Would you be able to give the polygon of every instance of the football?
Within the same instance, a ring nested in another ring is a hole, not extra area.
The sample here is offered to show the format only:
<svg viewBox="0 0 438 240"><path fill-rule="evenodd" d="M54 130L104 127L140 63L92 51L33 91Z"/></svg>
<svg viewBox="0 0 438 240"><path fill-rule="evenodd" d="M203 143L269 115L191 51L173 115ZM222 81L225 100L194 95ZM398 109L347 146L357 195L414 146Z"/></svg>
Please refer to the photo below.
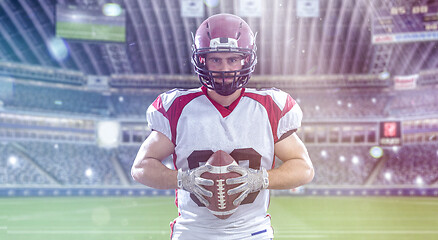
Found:
<svg viewBox="0 0 438 240"><path fill-rule="evenodd" d="M208 208L212 214L221 219L226 219L232 215L236 211L237 207L233 205L233 201L239 196L239 194L229 195L227 193L228 190L233 188L239 186L239 184L227 185L225 179L239 177L241 175L235 172L231 172L227 171L227 167L231 165L237 165L237 162L227 153L221 150L219 150L213 154L208 160L206 164L213 166L212 172L206 172L201 175L201 177L215 181L213 186L205 186L205 188L213 193L213 197L205 197L209 203Z"/></svg>

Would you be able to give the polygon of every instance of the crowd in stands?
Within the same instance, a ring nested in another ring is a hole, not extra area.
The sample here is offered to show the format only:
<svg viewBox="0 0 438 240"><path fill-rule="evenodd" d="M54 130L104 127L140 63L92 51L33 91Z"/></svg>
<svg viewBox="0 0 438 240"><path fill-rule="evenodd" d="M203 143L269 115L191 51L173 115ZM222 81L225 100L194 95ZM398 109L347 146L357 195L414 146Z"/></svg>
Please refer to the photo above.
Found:
<svg viewBox="0 0 438 240"><path fill-rule="evenodd" d="M70 113L86 115L95 115L104 116L109 114L107 99L101 94L96 92L59 88L53 87L35 86L19 83L14 83L12 96L7 99L3 100L3 106L6 108L28 111L47 112L53 112L66 114Z"/></svg>
<svg viewBox="0 0 438 240"><path fill-rule="evenodd" d="M438 144L424 144L422 145L407 145L400 148L389 149L384 152L388 155L388 158L380 172L374 184L385 185L402 185L406 184L417 185L432 185L438 182Z"/></svg>
<svg viewBox="0 0 438 240"><path fill-rule="evenodd" d="M4 143L0 145L0 164L1 168L0 175L0 185L20 184L25 185L33 184L42 185L46 184L71 185L89 185L118 186L122 185L121 177L127 178L131 186L140 185L130 177L131 167L137 153L139 146L120 146L113 150L104 149L92 144L75 144L67 143L57 144L45 142L28 142ZM423 145L408 145L392 149L385 149L382 157L371 157L370 152L370 146L345 145L341 146L328 145L324 146L318 145L308 146L308 150L314 165L316 174L311 186L362 186L368 183L375 186L408 185L421 185L425 186L436 184L438 180L438 144L425 144ZM116 158L120 165L125 176L121 176L116 173L114 163L110 158ZM174 168L170 157L163 162L167 167ZM281 165L281 160L276 162Z"/></svg>
<svg viewBox="0 0 438 240"><path fill-rule="evenodd" d="M150 93L148 94L122 94L112 95L110 99L111 99L111 103L117 116L122 118L129 117L139 118L140 117L143 119L146 115L146 111L150 104L155 100L159 93Z"/></svg>
<svg viewBox="0 0 438 240"><path fill-rule="evenodd" d="M438 111L438 96L435 89L422 88L413 90L387 91L376 89L339 89L299 90L290 92L291 96L299 103L304 113L304 120L309 119L355 119L411 116L434 114ZM12 96L5 99L0 99L6 109L12 109L48 112L71 113L90 115L118 117L123 118L130 117L143 119L147 108L155 99L161 91L135 92L126 93L122 92L113 92L108 96L96 91L92 91L32 85L21 83L14 83Z"/></svg>
<svg viewBox="0 0 438 240"><path fill-rule="evenodd" d="M414 90L406 91L402 94L398 94L393 96L389 102L388 113L390 116L397 117L416 116L420 115L436 114L438 111L438 100L437 89L432 88L428 89L423 89L420 91Z"/></svg>
<svg viewBox="0 0 438 240"><path fill-rule="evenodd" d="M49 179L45 176L43 172L30 162L28 158L19 151L15 149L10 145L5 143L0 143L0 185L45 185L51 183Z"/></svg>
<svg viewBox="0 0 438 240"><path fill-rule="evenodd" d="M117 174L110 158L114 156L111 150L100 148L93 144L82 144L62 143L56 144L48 142L35 142L27 141L25 142L17 142L13 144L8 144L2 150L1 154L2 158L2 162L8 166L7 174L9 181L0 184L9 183L35 184L39 182L17 180L20 179L27 179L38 172L40 176L31 177L38 179L53 179L53 184L66 185L120 185L120 178ZM10 149L14 149L22 156L26 156L25 158L19 157L19 160L14 160L14 162L7 161L12 156L19 156L16 154L11 154ZM35 171L36 167L40 171Z"/></svg>
<svg viewBox="0 0 438 240"><path fill-rule="evenodd" d="M375 118L385 116L385 109L390 98L391 97L381 92L373 91L362 91L358 92L354 91L347 91L331 90L329 91L293 92L289 93L298 103L303 110L304 120L309 119L352 119Z"/></svg>
<svg viewBox="0 0 438 240"><path fill-rule="evenodd" d="M338 186L343 185L364 185L371 173L378 160L370 156L369 152L370 146L323 146L313 145L307 147L310 156L315 168L315 177L312 184L319 185L334 185Z"/></svg>
<svg viewBox="0 0 438 240"><path fill-rule="evenodd" d="M128 180L130 185L139 185L130 177L130 170L140 144L136 145L122 145L115 149L104 149L91 142L65 143L61 138L50 141L17 140L0 143L0 185L56 184L63 185L122 185L120 171L116 171L117 167L121 167L121 171ZM327 145L315 144L308 145L309 153L314 164L316 173L313 185L323 186L363 185L367 183L378 186L385 185L413 185L418 184L429 185L438 184L438 147L436 142L426 144L414 143L401 146L394 150L390 148L385 150L383 158L375 158L370 155L370 146L348 143ZM343 120L382 119L387 117L418 116L438 113L438 96L433 89L410 90L386 92L379 90L332 89L290 92L291 96L299 103L304 113L304 120ZM60 117L72 114L89 115L100 117L144 119L146 110L157 96L158 92L138 93L113 92L107 95L93 91L84 91L76 89L41 86L18 83L14 83L12 95L0 100L5 109L12 110L59 113ZM166 163L170 169L172 164L169 158ZM2 119L0 123L10 123ZM5 138L14 138L6 134ZM114 166L115 160L120 166ZM25 138L32 139L32 135ZM60 140L55 145L55 140Z"/></svg>

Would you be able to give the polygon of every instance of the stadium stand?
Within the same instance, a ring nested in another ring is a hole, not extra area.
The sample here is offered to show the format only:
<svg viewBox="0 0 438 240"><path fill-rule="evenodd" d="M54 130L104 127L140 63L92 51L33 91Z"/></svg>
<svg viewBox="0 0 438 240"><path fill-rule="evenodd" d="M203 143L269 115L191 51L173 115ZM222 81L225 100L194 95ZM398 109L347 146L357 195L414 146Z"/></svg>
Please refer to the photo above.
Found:
<svg viewBox="0 0 438 240"><path fill-rule="evenodd" d="M28 157L13 147L13 144L1 143L0 146L0 164L1 168L0 173L0 184L3 185L47 185L52 184L50 180L46 175L45 177L44 171L40 169L28 159Z"/></svg>
<svg viewBox="0 0 438 240"><path fill-rule="evenodd" d="M422 186L435 184L438 180L438 144L424 144L420 145L407 145L400 148L389 149L384 152L389 155L388 159L379 174L374 185L418 185Z"/></svg>
<svg viewBox="0 0 438 240"><path fill-rule="evenodd" d="M370 175L377 161L377 160L369 155L369 146L321 146L308 146L309 154L314 164L316 173L312 184L319 185L364 185L366 180Z"/></svg>
<svg viewBox="0 0 438 240"><path fill-rule="evenodd" d="M115 172L114 168L111 164L110 158L113 157L112 151L99 148L95 145L85 144L75 144L61 143L57 144L45 142L15 142L16 147L21 154L27 156L27 163L33 162L37 166L42 169L53 179L59 184L64 185L120 185L120 180ZM26 175L26 171L19 170L10 173L16 178L21 178L21 174ZM8 156L8 151L2 153L3 156Z"/></svg>
<svg viewBox="0 0 438 240"><path fill-rule="evenodd" d="M34 85L18 83L14 83L13 87L14 89L13 97L9 99L4 99L4 108L27 111L48 112L71 113L86 115L97 115L104 116L109 115L107 100L107 98L101 94L96 92L68 89L53 87L38 86Z"/></svg>
<svg viewBox="0 0 438 240"><path fill-rule="evenodd" d="M151 190L132 180L130 174L131 166L146 132L139 135L140 130L144 132L146 109L156 98L161 91L157 89L113 89L109 92L92 91L82 87L62 86L20 82L13 82L12 94L3 94L1 114L0 125L0 137L3 141L0 145L0 187L13 186L17 188L54 186L58 188L80 187L86 189L93 187L114 187L122 189L131 188L138 191ZM297 133L308 134L304 139L315 167L316 175L314 181L306 187L324 194L326 189L356 187L354 188L410 187L415 188L436 186L438 182L438 138L437 97L433 88L419 88L415 90L391 91L379 87L354 89L337 88L321 89L297 89L289 93L297 100L304 112L303 128L312 127L313 131ZM379 122L390 117L399 119L404 123L407 140L402 146L384 148L384 155L380 159L370 156L370 148L378 144L377 130ZM109 119L121 123L121 141L118 147L110 149L100 148L95 133L99 121ZM374 132L373 137L352 138L358 131L366 135L371 126ZM166 159L165 163L169 168L173 168L171 159ZM352 132L344 132L343 126L351 126ZM123 191L113 190L115 195L124 194ZM339 129L340 134L333 134L333 129ZM28 111L32 116L25 117ZM317 140L311 140L310 134ZM361 128L355 130L355 125ZM126 194L132 194L127 190Z"/></svg>
<svg viewBox="0 0 438 240"><path fill-rule="evenodd" d="M112 104L114 108L115 115L119 117L126 117L145 118L146 111L148 107L155 99L158 95L158 93L145 93L141 94L137 93L131 94L120 94L112 95L110 99Z"/></svg>
<svg viewBox="0 0 438 240"><path fill-rule="evenodd" d="M73 186L80 185L101 185L114 186L121 185L120 176L114 171L115 167L110 159L115 157L120 164L131 186L140 185L130 178L130 170L139 147L131 145L120 146L116 149L111 150L100 148L92 144L84 144L62 143L57 144L46 142L27 141L10 143L0 145L1 166L7 166L0 173L1 184L27 185L32 184ZM416 144L384 149L384 156L380 159L372 157L369 152L371 146L346 145L342 146L326 145L312 145L308 147L309 153L316 168L315 178L311 185L316 186L365 186L373 171L377 171L375 180L371 184L377 186L399 186L404 185L409 186L422 185L426 186L435 184L438 180L438 144ZM166 159L165 164L172 168L171 159ZM383 160L383 167L378 168L377 164ZM391 173L391 177L388 177L387 173Z"/></svg>

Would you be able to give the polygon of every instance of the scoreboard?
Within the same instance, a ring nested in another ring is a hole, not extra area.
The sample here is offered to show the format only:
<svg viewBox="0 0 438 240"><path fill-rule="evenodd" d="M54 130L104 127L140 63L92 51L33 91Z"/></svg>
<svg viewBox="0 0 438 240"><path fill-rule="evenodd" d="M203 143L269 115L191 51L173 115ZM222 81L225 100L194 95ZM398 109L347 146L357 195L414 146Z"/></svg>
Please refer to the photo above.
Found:
<svg viewBox="0 0 438 240"><path fill-rule="evenodd" d="M408 42L429 41L438 40L438 0L418 1L400 1L390 0L389 7L383 7L379 9L375 9L373 13L372 26L372 43L375 44L400 43Z"/></svg>
<svg viewBox="0 0 438 240"><path fill-rule="evenodd" d="M382 146L388 146L401 145L402 134L401 127L401 122L399 121L382 121L384 122L380 122L379 131L379 144Z"/></svg>

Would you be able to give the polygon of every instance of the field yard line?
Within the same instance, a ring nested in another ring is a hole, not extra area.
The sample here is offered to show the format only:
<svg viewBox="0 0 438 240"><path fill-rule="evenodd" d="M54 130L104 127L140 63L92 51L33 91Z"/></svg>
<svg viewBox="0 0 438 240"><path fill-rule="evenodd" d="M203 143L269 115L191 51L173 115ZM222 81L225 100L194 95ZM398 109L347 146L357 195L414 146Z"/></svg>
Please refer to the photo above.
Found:
<svg viewBox="0 0 438 240"><path fill-rule="evenodd" d="M303 233L324 234L438 234L438 230L314 230L308 231L298 230L296 231L281 231L281 233L298 233L302 234Z"/></svg>
<svg viewBox="0 0 438 240"><path fill-rule="evenodd" d="M296 239L313 238L326 238L329 236L321 235L282 235L276 234L274 235L275 239L282 238L291 239L298 238Z"/></svg>
<svg viewBox="0 0 438 240"><path fill-rule="evenodd" d="M47 217L55 215L55 216L60 214L56 211L50 212L51 211L47 211L45 212L38 212L30 214L24 214L12 216L10 216L8 220L11 221L20 221L24 219L28 219L36 217ZM142 206L156 206L167 205L167 203L163 202L153 203L139 204L136 202L135 204L125 205L106 207L104 208L113 209L134 208L132 207L138 208ZM101 207L102 206L98 206L94 207L90 207L86 208L63 211L63 214L74 214L87 213L97 208Z"/></svg>
<svg viewBox="0 0 438 240"><path fill-rule="evenodd" d="M167 231L155 230L9 230L8 229L7 234L74 234L78 235L83 234L169 234L169 232Z"/></svg>
<svg viewBox="0 0 438 240"><path fill-rule="evenodd" d="M363 230L352 231L350 230L346 231L342 230L330 230L326 231L284 231L280 232L275 235L276 238L296 238L300 237L313 238L322 238L326 236L322 235L318 234L438 234L438 230L423 230L413 231L407 230L397 231L389 230L385 231ZM156 230L7 230L7 234L77 234L75 235L84 234L168 234L168 231ZM312 235L308 235L308 233Z"/></svg>

